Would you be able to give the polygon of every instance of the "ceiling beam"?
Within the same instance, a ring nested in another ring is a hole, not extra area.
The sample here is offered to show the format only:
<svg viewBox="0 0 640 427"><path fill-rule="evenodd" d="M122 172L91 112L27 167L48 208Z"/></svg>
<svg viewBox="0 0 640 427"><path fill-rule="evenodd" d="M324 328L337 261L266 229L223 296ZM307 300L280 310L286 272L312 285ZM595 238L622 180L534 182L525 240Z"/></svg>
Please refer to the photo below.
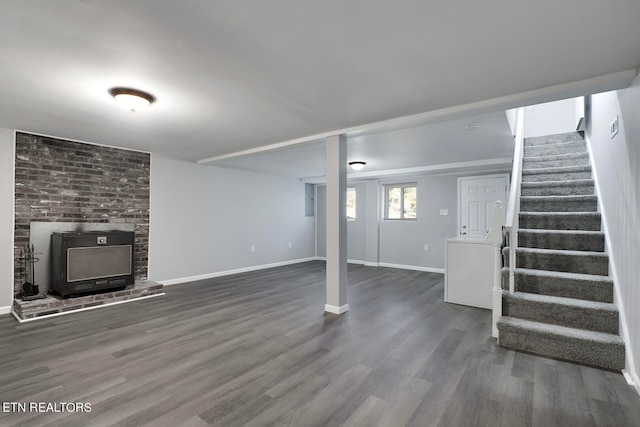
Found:
<svg viewBox="0 0 640 427"><path fill-rule="evenodd" d="M254 155L272 151L280 150L307 143L317 142L333 135L346 133L347 137L378 133L413 127L485 113L537 104L625 88L630 85L638 73L637 68L618 72L587 79L485 100L388 120L317 134L218 156L197 160L197 164L213 164L218 161Z"/></svg>

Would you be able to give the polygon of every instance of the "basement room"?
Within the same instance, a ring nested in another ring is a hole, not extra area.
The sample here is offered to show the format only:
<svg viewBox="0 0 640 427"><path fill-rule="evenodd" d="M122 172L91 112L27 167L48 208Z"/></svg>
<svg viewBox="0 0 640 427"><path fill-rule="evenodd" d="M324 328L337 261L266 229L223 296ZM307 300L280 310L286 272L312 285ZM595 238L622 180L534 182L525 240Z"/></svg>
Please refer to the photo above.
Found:
<svg viewBox="0 0 640 427"><path fill-rule="evenodd" d="M608 4L596 1L539 2L519 5L374 1L272 2L27 0L0 5L0 364L0 426L381 426L640 426L640 151L640 3Z"/></svg>

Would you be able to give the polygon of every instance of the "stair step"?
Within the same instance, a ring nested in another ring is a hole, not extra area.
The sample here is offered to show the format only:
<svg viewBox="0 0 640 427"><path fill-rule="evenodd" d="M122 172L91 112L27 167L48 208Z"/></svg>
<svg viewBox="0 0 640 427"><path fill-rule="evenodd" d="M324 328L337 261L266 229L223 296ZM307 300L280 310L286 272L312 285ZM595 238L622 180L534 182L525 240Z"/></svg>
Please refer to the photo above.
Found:
<svg viewBox="0 0 640 427"><path fill-rule="evenodd" d="M514 272L514 282L516 291L529 293L594 301L609 303L613 303L613 281L610 277L606 276L537 270L520 268L516 268ZM502 268L503 289L508 289L508 268Z"/></svg>
<svg viewBox="0 0 640 427"><path fill-rule="evenodd" d="M551 167L539 168L533 168L523 169L522 174L522 181L525 182L560 181L571 180L583 180L592 178L592 171L590 165L580 165L576 166Z"/></svg>
<svg viewBox="0 0 640 427"><path fill-rule="evenodd" d="M529 229L518 229L518 247L547 249L579 251L604 252L604 233L597 231L559 230Z"/></svg>
<svg viewBox="0 0 640 427"><path fill-rule="evenodd" d="M539 322L608 333L617 334L619 330L619 314L615 304L582 300L570 298L519 292L512 294L506 292L503 296L502 303L503 315Z"/></svg>
<svg viewBox="0 0 640 427"><path fill-rule="evenodd" d="M601 231L601 214L596 212L522 212L519 215L519 228L524 229L564 230Z"/></svg>
<svg viewBox="0 0 640 427"><path fill-rule="evenodd" d="M550 145L567 142L578 141L585 141L581 133L575 132L568 132L568 133L548 135L544 136L534 137L529 137L524 139L524 146L533 146Z"/></svg>
<svg viewBox="0 0 640 427"><path fill-rule="evenodd" d="M522 182L521 187L521 196L543 196L564 195L568 196L573 195L594 195L594 183L592 179L586 179L584 180L556 181L534 182Z"/></svg>
<svg viewBox="0 0 640 427"><path fill-rule="evenodd" d="M576 195L574 196L523 196L520 200L520 208L521 212L596 212L598 209L598 200L596 195Z"/></svg>
<svg viewBox="0 0 640 427"><path fill-rule="evenodd" d="M609 267L608 254L599 252L581 251L551 250L547 249L516 248L516 267L528 269L598 275L603 276L607 276Z"/></svg>
<svg viewBox="0 0 640 427"><path fill-rule="evenodd" d="M532 353L548 357L576 362L607 369L620 370L625 369L625 349L624 342L621 337L617 335L546 324L527 320L503 316L498 320L497 325L499 332L499 345L508 348Z"/></svg>
<svg viewBox="0 0 640 427"><path fill-rule="evenodd" d="M536 157L548 155L571 154L576 153L581 153L586 151L586 144L584 140L580 141L573 141L536 145L524 145L524 156L527 157L529 156Z"/></svg>
<svg viewBox="0 0 640 427"><path fill-rule="evenodd" d="M547 168L554 167L577 166L582 166L589 165L589 156L587 151L580 153L574 153L558 155L542 156L530 156L523 159L523 169Z"/></svg>

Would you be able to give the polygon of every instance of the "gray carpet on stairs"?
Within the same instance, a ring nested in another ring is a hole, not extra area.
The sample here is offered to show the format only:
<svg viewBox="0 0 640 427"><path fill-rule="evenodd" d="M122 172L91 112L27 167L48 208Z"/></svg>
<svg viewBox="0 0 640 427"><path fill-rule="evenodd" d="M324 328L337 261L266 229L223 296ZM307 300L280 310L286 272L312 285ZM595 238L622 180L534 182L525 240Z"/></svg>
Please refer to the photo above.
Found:
<svg viewBox="0 0 640 427"><path fill-rule="evenodd" d="M619 313L613 302L613 281L608 277L609 263L605 248L598 205L585 142L579 132L525 139L521 192L518 239L516 251L515 294L503 291L503 316L498 322L500 346L614 370L624 369L625 363L624 343L619 334ZM508 290L508 247L503 252L505 264L502 274L502 288Z"/></svg>
<svg viewBox="0 0 640 427"><path fill-rule="evenodd" d="M597 231L569 230L522 229L518 230L518 246L521 247L579 251L604 252L604 233Z"/></svg>

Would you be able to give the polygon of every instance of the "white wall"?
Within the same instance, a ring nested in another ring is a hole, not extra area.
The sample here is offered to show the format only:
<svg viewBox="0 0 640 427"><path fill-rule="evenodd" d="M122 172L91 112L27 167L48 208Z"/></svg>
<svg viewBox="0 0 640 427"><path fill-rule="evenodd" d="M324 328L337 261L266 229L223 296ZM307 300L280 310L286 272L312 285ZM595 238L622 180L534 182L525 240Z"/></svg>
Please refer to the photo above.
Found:
<svg viewBox="0 0 640 427"><path fill-rule="evenodd" d="M459 175L432 175L407 177L391 180L374 180L347 185L356 187L357 196L358 219L348 222L348 237L347 248L349 261L360 261L371 264L391 265L430 271L444 271L445 239L456 237L457 221L457 179ZM381 220L382 189L384 184L402 183L416 182L418 186L418 219L414 221L387 221ZM325 197L322 186L318 186L318 212L317 254L321 257L325 256L325 230L323 213ZM448 209L448 216L440 215L440 209ZM424 244L429 245L429 251L424 251Z"/></svg>
<svg viewBox="0 0 640 427"><path fill-rule="evenodd" d="M14 253L13 249L14 245L13 240L14 216L14 160L15 144L14 131L8 129L0 128L0 314L9 313L13 299L13 263Z"/></svg>
<svg viewBox="0 0 640 427"><path fill-rule="evenodd" d="M356 183L348 183L347 187L351 187L355 188L356 194L356 218L352 220L347 220L347 257L349 261L362 263L367 262L367 246L368 242L367 235L367 229L372 214L367 212L368 198L370 197L367 193L367 183L363 182ZM326 257L326 185L317 185L317 241L316 252L318 257ZM378 263L377 246L377 240L375 246L375 259L370 261Z"/></svg>
<svg viewBox="0 0 640 427"><path fill-rule="evenodd" d="M444 270L445 239L456 237L457 219L457 175L445 175L441 176L424 176L382 181L380 185L408 182L417 182L417 221L380 221L380 262L384 264L406 265L438 270ZM439 214L440 209L447 209L449 213L446 217ZM425 243L429 246L429 251L424 251Z"/></svg>
<svg viewBox="0 0 640 427"><path fill-rule="evenodd" d="M533 137L574 132L578 124L579 115L582 110L581 105L584 102L582 97L569 99L529 106L525 108L525 122L524 133L525 137Z"/></svg>
<svg viewBox="0 0 640 427"><path fill-rule="evenodd" d="M201 277L212 277L219 273L311 258L314 254L314 217L305 217L305 184L297 180L275 176L201 165L189 162L173 160L152 153L151 164L149 267L149 280L173 283ZM250 247L255 246L255 252L251 252Z"/></svg>
<svg viewBox="0 0 640 427"><path fill-rule="evenodd" d="M611 257L611 271L619 292L616 296L617 302L623 316L624 332L628 340L627 367L633 378L640 393L640 379L637 374L640 367L640 192L640 77L636 77L630 88L591 96L586 109L587 120L586 137L592 156L592 163L599 195L599 200L607 233L607 249ZM613 139L608 128L617 115L619 119L619 132Z"/></svg>

